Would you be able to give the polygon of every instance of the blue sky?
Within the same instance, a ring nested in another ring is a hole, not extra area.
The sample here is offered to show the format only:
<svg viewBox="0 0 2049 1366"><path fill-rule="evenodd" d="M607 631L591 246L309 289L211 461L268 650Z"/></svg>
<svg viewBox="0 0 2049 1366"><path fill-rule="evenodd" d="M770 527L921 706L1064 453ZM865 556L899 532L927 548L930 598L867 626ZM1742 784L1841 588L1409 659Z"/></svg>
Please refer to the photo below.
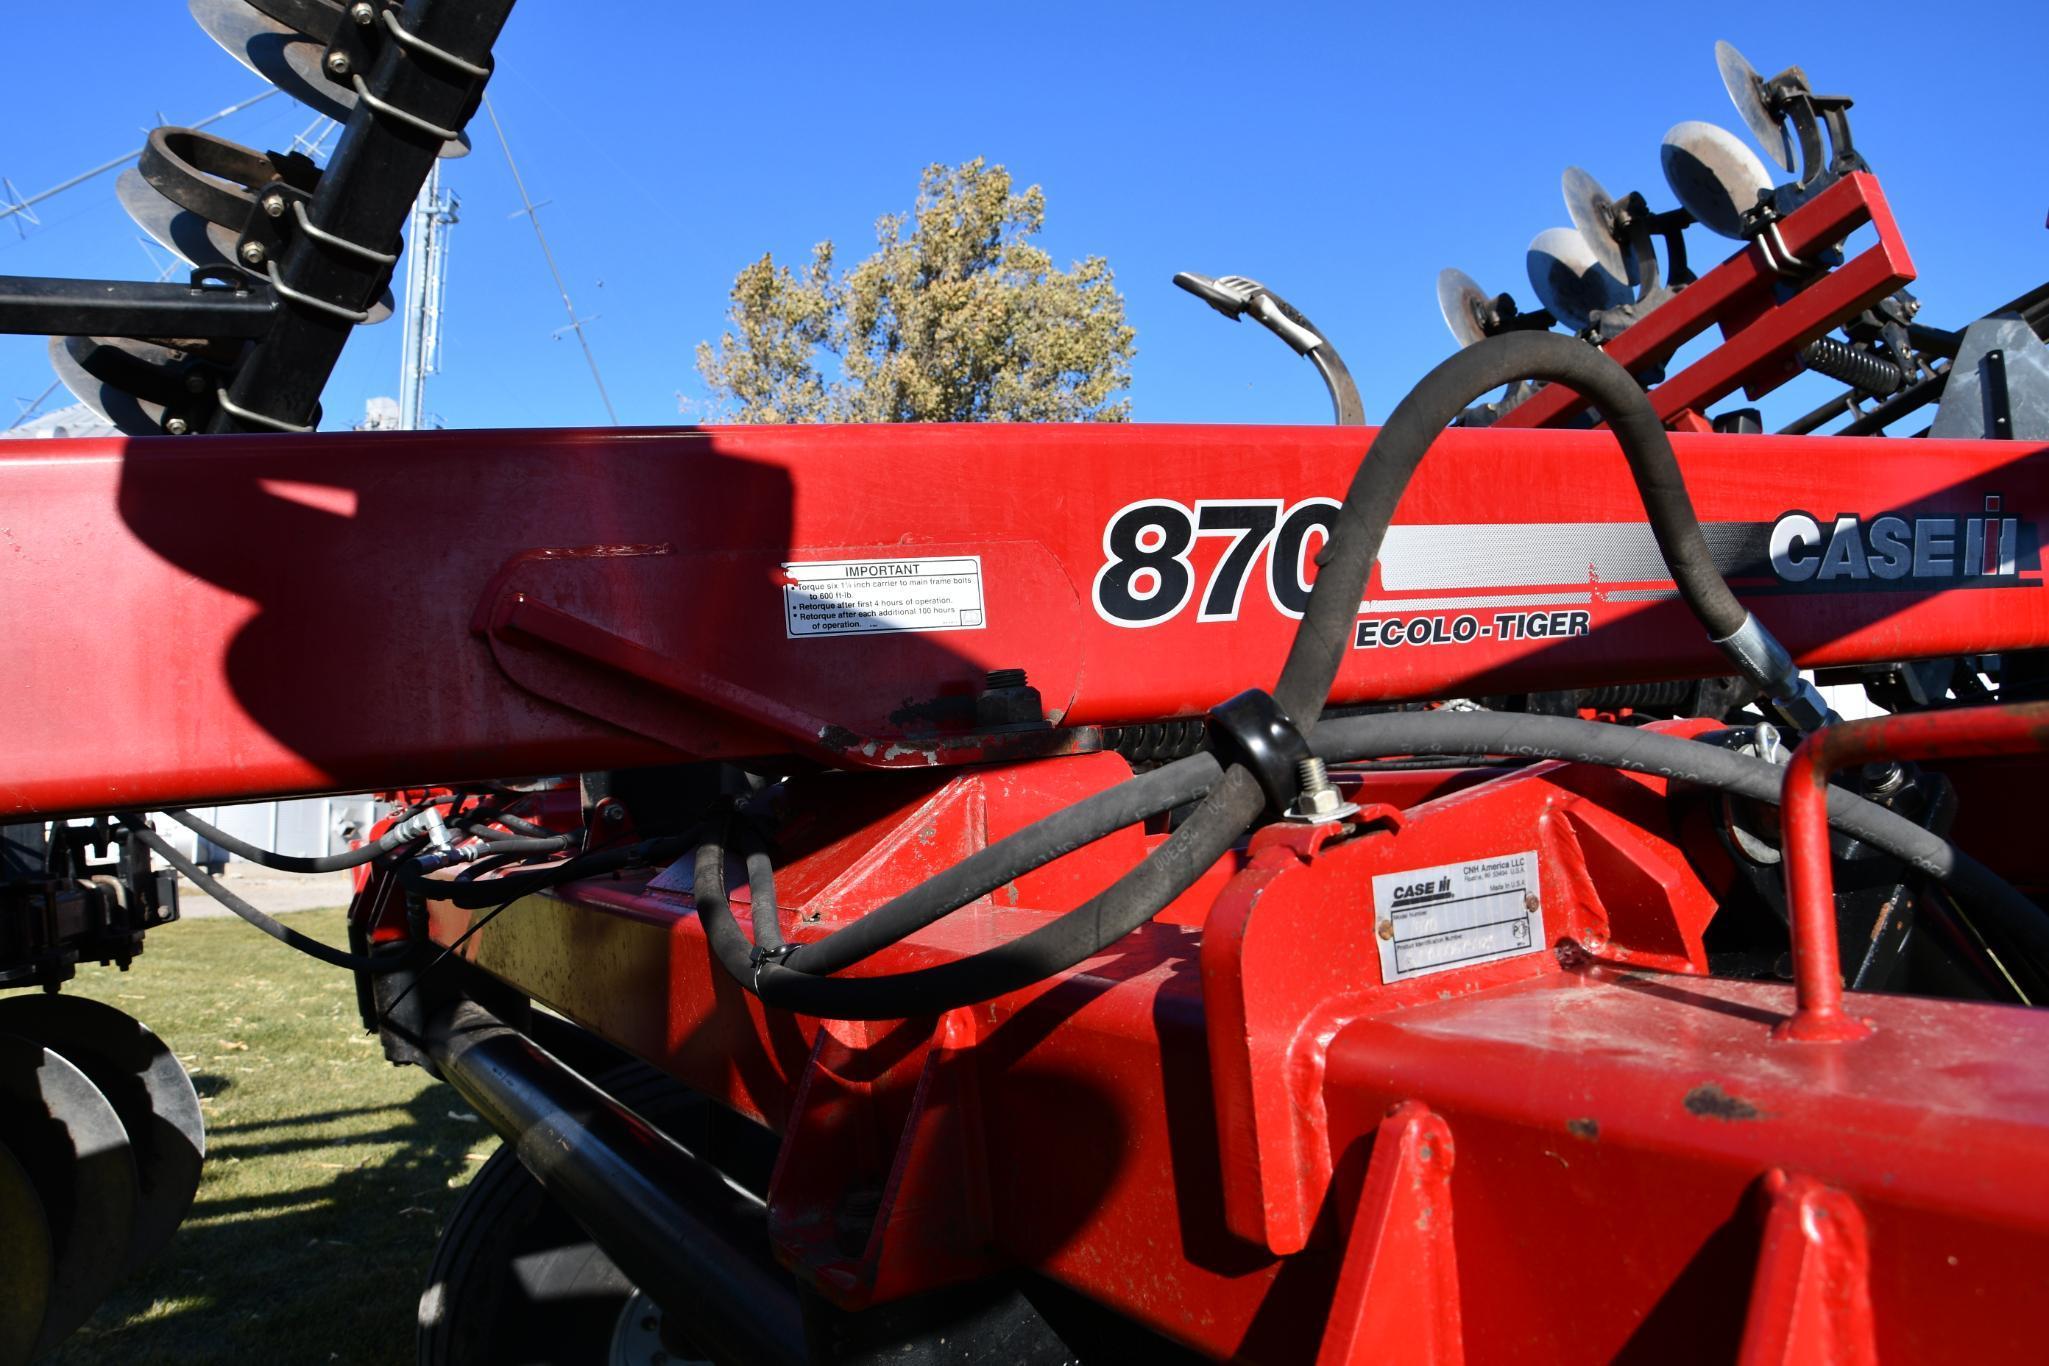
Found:
<svg viewBox="0 0 2049 1366"><path fill-rule="evenodd" d="M1880 174L1920 271L1925 320L1956 326L2049 276L2049 176L2036 97L2049 5L1978 3L1940 15L1902 5L1743 7L1584 8L1584 19L1539 31L1523 5L705 5L524 0L501 40L492 94L543 217L623 422L677 423L679 398L702 400L691 348L719 331L732 274L764 249L793 260L830 236L848 261L867 252L876 215L909 206L922 165L984 156L1047 190L1047 246L1060 261L1100 253L1113 265L1138 334L1133 415L1146 421L1324 422L1329 410L1312 370L1256 327L1229 324L1168 284L1176 269L1259 276L1306 311L1341 346L1376 420L1451 346L1433 301L1435 272L1451 264L1534 308L1522 262L1530 236L1566 220L1557 188L1563 166L1582 164L1618 194L1635 187L1664 207L1657 141L1679 119L1737 124L1712 65L1713 40L1733 40L1766 75L1798 61L1821 91L1854 95L1856 143ZM261 88L193 25L179 0L47 5L11 0L8 109L0 174L29 194L140 143L149 124L196 120ZM476 153L446 170L464 205L452 243L445 372L430 385L428 407L450 426L581 425L604 416L564 318L488 126L478 120ZM0 223L0 273L149 278L153 273L106 176L42 206L40 227ZM330 427L395 387L399 338L390 324L360 330L327 392ZM284 146L313 116L277 97L214 130L261 147ZM39 339L0 338L0 400L37 395L50 378ZM1783 390L1767 417L1791 416L1827 389ZM1695 229L1698 266L1732 246Z"/></svg>

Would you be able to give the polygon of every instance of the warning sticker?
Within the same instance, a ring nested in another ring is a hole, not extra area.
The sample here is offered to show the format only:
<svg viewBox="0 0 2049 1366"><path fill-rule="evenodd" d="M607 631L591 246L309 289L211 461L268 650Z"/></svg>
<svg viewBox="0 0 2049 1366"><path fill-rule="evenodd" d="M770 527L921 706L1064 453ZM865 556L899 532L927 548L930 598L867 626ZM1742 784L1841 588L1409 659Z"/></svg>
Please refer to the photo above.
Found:
<svg viewBox="0 0 2049 1366"><path fill-rule="evenodd" d="M1482 860L1380 875L1373 878L1373 899L1383 983L1541 950L1545 944L1536 852L1530 851Z"/></svg>
<svg viewBox="0 0 2049 1366"><path fill-rule="evenodd" d="M787 638L902 632L924 632L979 629L985 626L980 558L973 556L926 559L806 562L785 564L784 600Z"/></svg>

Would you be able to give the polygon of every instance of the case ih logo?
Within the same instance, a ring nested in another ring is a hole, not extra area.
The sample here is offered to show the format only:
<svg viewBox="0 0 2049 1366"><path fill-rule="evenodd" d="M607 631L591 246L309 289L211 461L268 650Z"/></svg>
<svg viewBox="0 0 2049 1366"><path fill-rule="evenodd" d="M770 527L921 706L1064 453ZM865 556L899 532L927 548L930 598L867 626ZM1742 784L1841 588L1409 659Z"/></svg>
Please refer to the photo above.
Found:
<svg viewBox="0 0 2049 1366"><path fill-rule="evenodd" d="M1840 514L1827 524L1804 511L1787 512L1772 525L1769 542L1769 564L1776 578L1790 584L1829 584L1906 582L1954 584L1968 580L2018 578L2019 519L2001 514L2001 497L1985 498L1985 517L1880 515L1867 522L1853 514Z"/></svg>
<svg viewBox="0 0 2049 1366"><path fill-rule="evenodd" d="M1395 887L1391 899L1398 904L1413 904L1451 899L1451 882L1448 875L1437 879Z"/></svg>

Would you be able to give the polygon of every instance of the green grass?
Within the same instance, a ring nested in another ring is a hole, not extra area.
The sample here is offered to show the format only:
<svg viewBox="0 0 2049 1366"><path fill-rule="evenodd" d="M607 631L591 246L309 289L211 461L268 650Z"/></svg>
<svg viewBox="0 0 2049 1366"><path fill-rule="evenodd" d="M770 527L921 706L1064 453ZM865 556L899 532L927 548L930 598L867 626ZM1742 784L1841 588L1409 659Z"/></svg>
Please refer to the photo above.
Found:
<svg viewBox="0 0 2049 1366"><path fill-rule="evenodd" d="M87 965L66 989L114 1004L144 1021L170 1044L195 1078L209 1130L205 1172L193 1209L159 1261L119 1286L91 1320L50 1360L69 1366L105 1363L411 1363L416 1303L440 1229L495 1138L449 1090L416 1068L393 1068L358 1023L352 979L345 973L298 955L234 920L183 921L153 933L130 973ZM342 912L297 913L294 928L343 943Z"/></svg>

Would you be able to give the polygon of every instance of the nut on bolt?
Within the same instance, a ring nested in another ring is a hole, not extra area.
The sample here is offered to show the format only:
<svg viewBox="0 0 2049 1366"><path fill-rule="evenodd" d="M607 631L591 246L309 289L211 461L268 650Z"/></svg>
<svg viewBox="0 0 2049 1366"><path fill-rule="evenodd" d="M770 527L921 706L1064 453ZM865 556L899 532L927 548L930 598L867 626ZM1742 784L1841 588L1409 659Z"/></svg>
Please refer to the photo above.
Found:
<svg viewBox="0 0 2049 1366"><path fill-rule="evenodd" d="M273 192L263 196L260 202L261 207L266 215L275 218L281 217L285 211L285 199L280 193Z"/></svg>
<svg viewBox="0 0 2049 1366"><path fill-rule="evenodd" d="M259 242L251 241L243 244L239 250L239 257L246 264L252 266L262 265L267 255L265 247Z"/></svg>
<svg viewBox="0 0 2049 1366"><path fill-rule="evenodd" d="M375 7L371 4L360 0L348 8L349 18L356 24L360 26L368 26L374 22L376 15Z"/></svg>
<svg viewBox="0 0 2049 1366"><path fill-rule="evenodd" d="M326 71L333 76L346 76L350 69L350 60L347 53L337 51L328 53L324 63Z"/></svg>
<svg viewBox="0 0 2049 1366"><path fill-rule="evenodd" d="M1336 822L1356 813L1361 809L1355 804L1345 801L1342 794L1330 781L1325 763L1320 758L1311 757L1299 761L1297 775L1300 790L1295 805L1285 815L1290 820L1316 824Z"/></svg>

